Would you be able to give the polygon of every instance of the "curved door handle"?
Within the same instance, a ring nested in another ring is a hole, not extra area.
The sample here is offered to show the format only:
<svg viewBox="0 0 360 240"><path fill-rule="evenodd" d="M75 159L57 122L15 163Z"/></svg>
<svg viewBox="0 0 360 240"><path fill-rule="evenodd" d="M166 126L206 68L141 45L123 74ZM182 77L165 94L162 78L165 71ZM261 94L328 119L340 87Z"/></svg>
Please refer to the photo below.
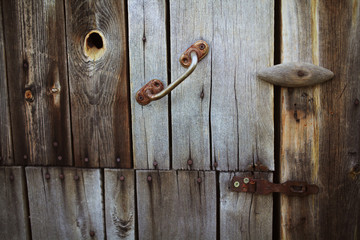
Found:
<svg viewBox="0 0 360 240"><path fill-rule="evenodd" d="M139 104L143 105L147 105L152 101L160 99L165 96L169 93L188 77L195 69L199 61L205 57L209 51L209 46L204 40L200 40L195 43L182 54L180 58L180 62L182 66L188 68L187 71L176 80L171 83L168 87L164 89L163 83L158 79L154 79L149 82L140 89L136 94L136 99Z"/></svg>

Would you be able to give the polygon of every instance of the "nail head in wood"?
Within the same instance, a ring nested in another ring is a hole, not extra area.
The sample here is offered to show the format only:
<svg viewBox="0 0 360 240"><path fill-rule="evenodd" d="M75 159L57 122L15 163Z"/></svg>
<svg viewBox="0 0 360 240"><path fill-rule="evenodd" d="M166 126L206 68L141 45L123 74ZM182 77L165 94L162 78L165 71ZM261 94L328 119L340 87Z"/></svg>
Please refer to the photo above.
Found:
<svg viewBox="0 0 360 240"><path fill-rule="evenodd" d="M309 63L293 62L291 63L285 63L273 66L262 70L258 72L257 77L262 80L266 81L275 85L278 85L282 87L304 87L313 85L321 83L329 80L334 77L334 73L328 69Z"/></svg>

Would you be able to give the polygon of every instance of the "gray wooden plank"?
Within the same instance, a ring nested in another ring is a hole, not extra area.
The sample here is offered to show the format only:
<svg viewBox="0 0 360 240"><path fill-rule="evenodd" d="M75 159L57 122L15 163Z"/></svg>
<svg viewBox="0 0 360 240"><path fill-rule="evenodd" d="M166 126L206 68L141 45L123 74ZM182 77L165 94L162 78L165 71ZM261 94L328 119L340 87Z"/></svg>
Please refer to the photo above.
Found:
<svg viewBox="0 0 360 240"><path fill-rule="evenodd" d="M13 141L15 164L20 165L72 165L72 154L70 128L68 84L66 54L64 4L62 0L35 1L31 0L21 0L17 1L3 1L4 32L6 56L6 61Z"/></svg>
<svg viewBox="0 0 360 240"><path fill-rule="evenodd" d="M149 81L153 79L158 79L162 81L166 87L168 81L167 72L167 54L166 31L166 8L164 0L153 0L149 1L141 0L133 0L128 2L129 36L130 83L132 119L132 131L134 166L137 169L153 169L156 160L158 169L169 169L170 165L169 142L168 103L168 97L165 97L146 106L142 106L137 103L135 99L136 92Z"/></svg>
<svg viewBox="0 0 360 240"><path fill-rule="evenodd" d="M272 194L268 195L257 195L249 193L243 193L231 192L229 184L233 176L251 176L251 173L239 172L234 173L220 172L219 180L220 196L220 239L272 239L273 202ZM267 179L272 182L272 173L255 173L255 178Z"/></svg>
<svg viewBox="0 0 360 240"><path fill-rule="evenodd" d="M281 62L301 61L312 63L326 68L334 72L334 78L327 82L307 88L281 88L281 115L280 178L282 182L289 180L305 181L318 185L320 189L319 193L305 198L292 198L281 195L281 239L359 239L360 219L360 206L358 201L360 194L360 164L359 160L360 146L360 109L359 105L360 93L360 47L359 43L360 35L360 5L358 1L328 1L324 0L310 1L292 1L282 1L281 12L281 23L282 27L281 42Z"/></svg>
<svg viewBox="0 0 360 240"><path fill-rule="evenodd" d="M0 229L0 239L6 240L17 239L30 239L30 233L28 217L27 199L26 192L25 178L23 169L20 167L1 167L0 170Z"/></svg>
<svg viewBox="0 0 360 240"><path fill-rule="evenodd" d="M137 203L139 234L139 239L216 239L216 176L215 172L180 171L137 171L136 175L137 193ZM148 180L151 176L151 181Z"/></svg>
<svg viewBox="0 0 360 240"><path fill-rule="evenodd" d="M210 156L210 130L209 125L211 74L211 64L213 29L212 18L213 10L212 1L196 1L186 0L182 1L170 0L170 36L171 58L171 81L175 80L186 71L179 62L179 58L183 52L199 39L205 40L210 46L210 50L208 54L198 65L195 71L171 93L171 113L172 135L172 157L173 161L172 165L174 169L190 169L187 163L190 158L193 163L190 168L197 169L211 169Z"/></svg>
<svg viewBox="0 0 360 240"><path fill-rule="evenodd" d="M106 229L106 235L107 239L135 239L135 224L136 220L135 203L135 176L133 170L128 170L104 169L105 181L105 207Z"/></svg>
<svg viewBox="0 0 360 240"><path fill-rule="evenodd" d="M101 181L100 170L96 169L53 168L27 167L26 173L29 202L32 239L104 239L104 223Z"/></svg>
<svg viewBox="0 0 360 240"><path fill-rule="evenodd" d="M75 165L87 167L112 167L131 168L130 115L129 111L127 45L126 36L125 1L108 0L100 1L79 1L65 0L67 35L67 48L69 67L69 74L70 92Z"/></svg>
<svg viewBox="0 0 360 240"><path fill-rule="evenodd" d="M6 68L4 42L2 8L2 4L0 4L0 165L10 165L14 163L13 156L11 133L11 128L9 108L8 90Z"/></svg>
<svg viewBox="0 0 360 240"><path fill-rule="evenodd" d="M256 162L260 162L271 170L274 170L274 160L273 85L257 80L256 73L259 69L273 65L274 39L274 1L256 1L248 0L244 1L230 0L214 1L213 12L213 34L211 62L211 114L212 158L213 163L217 162L217 170L246 170Z"/></svg>

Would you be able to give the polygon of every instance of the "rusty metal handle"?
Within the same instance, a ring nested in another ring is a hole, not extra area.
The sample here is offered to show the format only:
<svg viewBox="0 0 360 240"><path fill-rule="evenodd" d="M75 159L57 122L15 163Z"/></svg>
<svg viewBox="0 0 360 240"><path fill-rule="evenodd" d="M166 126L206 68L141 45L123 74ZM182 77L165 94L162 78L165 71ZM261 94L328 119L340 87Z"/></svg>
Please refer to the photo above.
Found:
<svg viewBox="0 0 360 240"><path fill-rule="evenodd" d="M205 41L199 40L183 53L180 58L180 62L184 67L188 67L187 71L183 74L176 80L171 83L168 87L164 89L163 83L158 79L154 79L149 82L140 89L136 94L136 99L139 104L143 105L147 105L152 101L160 99L168 94L182 82L194 71L197 66L198 62L206 56L209 50L209 46Z"/></svg>

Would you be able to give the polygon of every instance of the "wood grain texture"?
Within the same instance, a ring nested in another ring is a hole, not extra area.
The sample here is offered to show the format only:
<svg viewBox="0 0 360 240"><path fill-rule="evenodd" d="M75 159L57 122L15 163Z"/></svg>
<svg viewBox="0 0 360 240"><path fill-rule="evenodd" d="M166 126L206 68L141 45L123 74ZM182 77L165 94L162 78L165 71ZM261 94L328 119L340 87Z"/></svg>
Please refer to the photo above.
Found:
<svg viewBox="0 0 360 240"><path fill-rule="evenodd" d="M249 193L241 193L231 192L229 184L234 174L237 176L251 176L251 172L237 173L220 172L219 180L220 196L220 239L272 239L273 202L272 194L268 195L257 195ZM272 181L272 173L255 173L255 177L265 179Z"/></svg>
<svg viewBox="0 0 360 240"><path fill-rule="evenodd" d="M0 230L0 239L6 240L17 239L30 239L30 233L28 217L28 211L26 199L27 199L26 192L25 177L23 169L20 167L0 167Z"/></svg>
<svg viewBox="0 0 360 240"><path fill-rule="evenodd" d="M30 216L32 239L104 239L104 221L100 170L96 169L53 168L27 167L26 173L30 212Z"/></svg>
<svg viewBox="0 0 360 240"><path fill-rule="evenodd" d="M107 0L99 1L82 1L68 0L65 2L66 10L67 42L69 69L70 92L75 165L89 167L116 167L131 168L130 132L129 123L130 125L128 91L126 26L124 1ZM88 48L96 52L105 49L102 56L97 56L95 61L83 51ZM98 31L91 40L84 43L86 35L93 30Z"/></svg>
<svg viewBox="0 0 360 240"><path fill-rule="evenodd" d="M320 65L334 72L335 76L331 81L313 87L299 89L283 88L281 92L281 148L280 155L281 171L281 182L288 180L301 180L317 184L320 189L319 194L302 198L281 197L281 238L286 239L358 239L360 226L360 206L358 202L360 194L359 162L360 146L360 108L358 99L360 99L360 83L359 79L360 49L359 41L360 35L360 19L359 15L360 7L358 1L336 1L314 0L310 1L282 1L281 13L282 23L282 61L302 61L311 62L316 65Z"/></svg>
<svg viewBox="0 0 360 240"><path fill-rule="evenodd" d="M214 172L180 171L137 171L137 207L138 213L139 239L216 239L216 177ZM198 184L198 178L202 180ZM150 175L152 180L148 181Z"/></svg>
<svg viewBox="0 0 360 240"><path fill-rule="evenodd" d="M259 161L270 170L274 170L274 157L273 94L273 86L256 78L256 73L259 69L273 65L274 37L274 1L244 1L229 0L225 1L214 1L213 12L214 29L212 45L212 61L211 118L212 150L213 162L217 162L219 170L245 170Z"/></svg>
<svg viewBox="0 0 360 240"><path fill-rule="evenodd" d="M322 67L309 63L295 62L290 63L284 63L280 64L267 68L263 69L258 72L257 76L262 80L266 81L270 83L284 87L305 87L310 86L324 82L330 80L335 75L331 71Z"/></svg>
<svg viewBox="0 0 360 240"><path fill-rule="evenodd" d="M211 57L213 25L211 20L213 11L211 1L196 1L186 0L182 1L170 0L170 19L171 81L174 81L187 70L180 64L179 59L182 53L198 40L205 40L210 46L210 52L198 65L195 71L171 93L171 113L172 135L172 157L173 161L172 165L174 169L189 169L187 162L190 158L193 162L192 169L211 169L210 154L210 127L209 123L210 101L211 77Z"/></svg>
<svg viewBox="0 0 360 240"><path fill-rule="evenodd" d="M106 235L107 239L135 239L135 224L136 220L135 203L135 175L133 170L125 170L105 169L105 207L106 229Z"/></svg>
<svg viewBox="0 0 360 240"><path fill-rule="evenodd" d="M10 107L14 149L15 164L30 165L72 165L72 159L70 129L66 55L64 7L63 1L57 0L42 1L21 0L17 1L2 1L4 18L4 29L7 73L9 88Z"/></svg>
<svg viewBox="0 0 360 240"><path fill-rule="evenodd" d="M274 28L273 13L274 5L273 1L256 2L252 1L170 1L171 30L171 76L174 81L184 70L178 62L179 55L197 39L203 39L209 43L210 47L209 55L204 58L192 75L179 86L172 94L172 124L173 166L177 169L187 169L187 159L193 160L192 169L212 169L216 161L218 170L246 170L255 163L260 161L273 171L273 140L274 136L273 125L273 85L256 80L256 71L262 67L272 66L273 62ZM212 159L210 159L210 151L212 151Z"/></svg>
<svg viewBox="0 0 360 240"><path fill-rule="evenodd" d="M141 0L128 1L129 31L129 44L130 78L131 105L132 113L132 130L134 165L135 169L154 169L153 164L156 160L158 169L169 169L170 165L168 103L168 97L165 97L146 106L142 106L136 102L135 96L137 91L148 82L155 78L161 80L166 87L168 81L167 72L167 61L166 22L166 6L164 0L153 0L149 1Z"/></svg>
<svg viewBox="0 0 360 240"><path fill-rule="evenodd" d="M11 127L9 107L8 88L7 82L6 65L5 58L4 35L2 11L2 2L0 2L0 165L10 165L14 163L13 156L12 144Z"/></svg>

